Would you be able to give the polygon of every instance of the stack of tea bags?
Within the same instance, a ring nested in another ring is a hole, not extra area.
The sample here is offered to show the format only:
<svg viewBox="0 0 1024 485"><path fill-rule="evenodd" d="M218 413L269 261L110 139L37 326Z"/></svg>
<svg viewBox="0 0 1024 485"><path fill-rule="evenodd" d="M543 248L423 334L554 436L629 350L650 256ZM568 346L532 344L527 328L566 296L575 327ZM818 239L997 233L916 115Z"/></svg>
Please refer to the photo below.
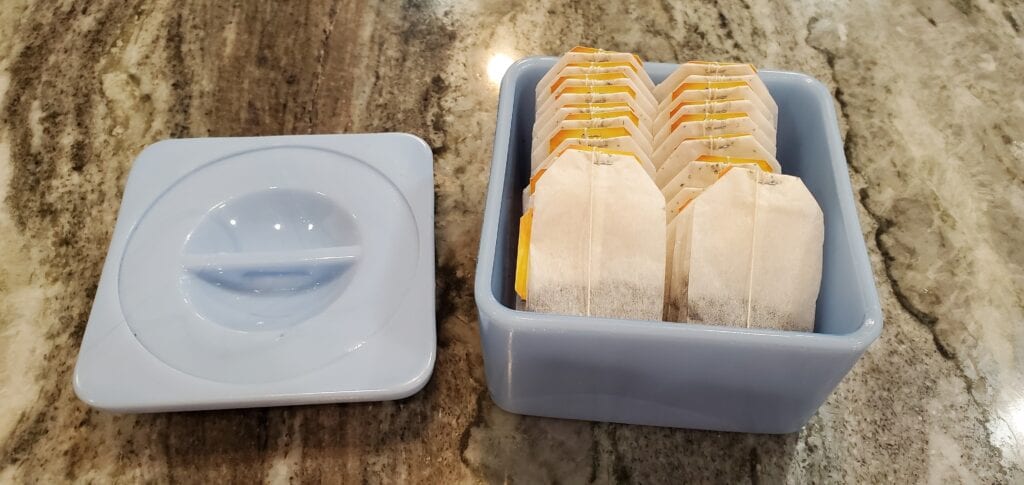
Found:
<svg viewBox="0 0 1024 485"><path fill-rule="evenodd" d="M531 182L525 191L516 288L530 311L648 319L812 331L821 272L823 220L819 206L798 177L783 175L776 154L777 105L751 65L698 62L685 63L655 88L635 55L575 47L538 84ZM653 309L650 292L662 291L663 308ZM664 244L654 244L647 238L664 233ZM661 260L661 273L650 268L654 259ZM653 221L652 214L661 215L661 225ZM600 286L614 281L615 287Z"/></svg>
<svg viewBox="0 0 1024 485"><path fill-rule="evenodd" d="M577 47L564 56L540 82L536 91L537 110L533 136L532 177L523 197L525 213L521 221L516 290L529 310L548 313L650 320L663 319L666 231L665 200L653 180L656 169L651 159L653 122L656 104L652 91L654 86L637 55Z"/></svg>
<svg viewBox="0 0 1024 485"><path fill-rule="evenodd" d="M823 237L823 217L819 206L798 177L783 175L776 154L777 105L752 65L691 62L682 65L654 89L659 101L655 147L656 179L668 202L668 236L666 260L666 320L807 331L813 331L815 303L820 285Z"/></svg>

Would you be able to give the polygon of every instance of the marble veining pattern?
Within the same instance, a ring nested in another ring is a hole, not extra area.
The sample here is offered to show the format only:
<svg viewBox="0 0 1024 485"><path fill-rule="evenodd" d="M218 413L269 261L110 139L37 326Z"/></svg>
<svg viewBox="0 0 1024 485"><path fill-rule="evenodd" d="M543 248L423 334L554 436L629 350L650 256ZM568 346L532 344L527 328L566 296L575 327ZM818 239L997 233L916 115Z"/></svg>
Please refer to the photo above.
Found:
<svg viewBox="0 0 1024 485"><path fill-rule="evenodd" d="M251 482L257 481L606 483L610 482L849 483L1021 483L1024 475L1024 239L1020 230L1024 198L1024 5L1006 0L905 1L729 0L720 2L418 1L311 0L303 2L4 0L0 13L0 193L0 482L62 481ZM487 75L487 62L497 55L558 54L578 43L637 52L649 60L740 59L765 67L806 72L826 82L834 91L864 234L867 241L887 323L883 333L800 434L781 436L745 435L555 420L511 415L496 408L486 392L471 288L493 135L497 88ZM143 147L164 137L409 131L426 139L435 152L438 356L434 377L422 393L400 402L129 416L91 411L74 398L70 377L131 160Z"/></svg>

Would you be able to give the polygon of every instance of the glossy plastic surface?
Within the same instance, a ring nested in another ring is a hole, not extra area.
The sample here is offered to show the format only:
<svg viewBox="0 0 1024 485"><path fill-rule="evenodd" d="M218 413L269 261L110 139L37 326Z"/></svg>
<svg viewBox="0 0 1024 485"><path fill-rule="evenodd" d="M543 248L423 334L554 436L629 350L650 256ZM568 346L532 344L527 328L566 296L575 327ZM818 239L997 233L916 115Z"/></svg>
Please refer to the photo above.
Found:
<svg viewBox="0 0 1024 485"><path fill-rule="evenodd" d="M95 407L126 411L194 409L401 398L419 389L430 375L435 353L432 154L421 139L401 134L169 140L152 145L138 157L129 178L117 224L76 367L75 388L81 398Z"/></svg>
<svg viewBox="0 0 1024 485"><path fill-rule="evenodd" d="M800 176L821 205L825 218L824 266L814 333L808 333L541 314L514 310L513 282L522 190L528 182L535 85L556 59L537 57L520 60L509 69L502 82L493 157L482 232L475 287L488 388L497 404L510 412L564 418L729 431L784 433L800 429L881 331L882 315L857 215L831 95L821 83L803 74L767 71L759 73L779 105L778 158L786 173ZM677 66L650 62L645 66L656 83L669 75Z"/></svg>

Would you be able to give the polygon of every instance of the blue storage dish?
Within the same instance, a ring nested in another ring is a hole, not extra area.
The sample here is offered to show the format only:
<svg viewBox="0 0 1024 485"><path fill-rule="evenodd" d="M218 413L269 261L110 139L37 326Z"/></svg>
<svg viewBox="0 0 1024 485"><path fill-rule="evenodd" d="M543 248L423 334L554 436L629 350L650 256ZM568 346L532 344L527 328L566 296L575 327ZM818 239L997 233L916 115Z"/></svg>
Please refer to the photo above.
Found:
<svg viewBox="0 0 1024 485"><path fill-rule="evenodd" d="M741 432L784 433L796 431L807 421L882 330L882 314L857 215L832 98L827 88L815 79L799 73L764 71L759 73L779 106L778 157L785 173L800 176L822 207L825 223L823 274L813 333L542 314L515 310L514 279L522 189L528 184L536 83L557 61L550 56L521 59L508 70L501 84L493 157L478 259L475 290L488 386L493 399L502 408L515 413L562 418ZM662 81L677 67L673 64L649 63L645 65L655 83Z"/></svg>

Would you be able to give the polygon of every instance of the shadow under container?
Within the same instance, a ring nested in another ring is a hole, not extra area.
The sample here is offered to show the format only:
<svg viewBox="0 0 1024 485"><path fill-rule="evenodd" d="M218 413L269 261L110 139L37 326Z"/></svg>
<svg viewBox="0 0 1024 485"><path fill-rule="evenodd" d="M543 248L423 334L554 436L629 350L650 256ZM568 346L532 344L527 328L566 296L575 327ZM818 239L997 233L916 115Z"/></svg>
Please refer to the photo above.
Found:
<svg viewBox="0 0 1024 485"><path fill-rule="evenodd" d="M882 330L882 315L857 214L831 94L819 81L799 73L760 71L761 76L778 105L778 157L784 173L801 177L823 210L825 227L823 273L813 333L546 314L515 310L514 280L522 191L529 181L536 84L557 60L552 57L532 57L518 61L507 71L501 84L493 156L476 273L475 290L488 389L495 402L505 410L518 414L633 424L758 433L786 433L800 430ZM647 62L646 69L656 83L666 78L677 65Z"/></svg>

